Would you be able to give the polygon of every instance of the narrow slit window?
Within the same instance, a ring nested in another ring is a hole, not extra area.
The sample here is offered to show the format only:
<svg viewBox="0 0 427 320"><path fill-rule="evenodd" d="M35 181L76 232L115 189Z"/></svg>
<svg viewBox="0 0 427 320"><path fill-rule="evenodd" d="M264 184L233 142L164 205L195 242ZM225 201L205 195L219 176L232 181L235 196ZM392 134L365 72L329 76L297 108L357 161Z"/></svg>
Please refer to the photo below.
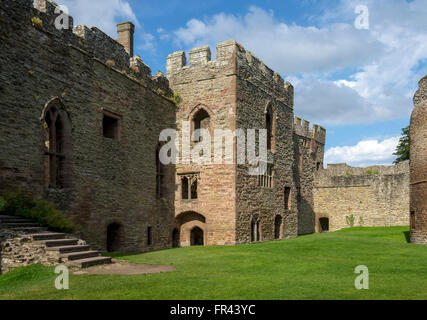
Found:
<svg viewBox="0 0 427 320"><path fill-rule="evenodd" d="M151 246L153 242L152 241L152 227L148 227L147 230L147 245L150 246Z"/></svg>
<svg viewBox="0 0 427 320"><path fill-rule="evenodd" d="M289 210L290 206L290 201L291 197L290 196L291 192L291 188L289 187L285 187L284 194L284 206L285 210Z"/></svg>

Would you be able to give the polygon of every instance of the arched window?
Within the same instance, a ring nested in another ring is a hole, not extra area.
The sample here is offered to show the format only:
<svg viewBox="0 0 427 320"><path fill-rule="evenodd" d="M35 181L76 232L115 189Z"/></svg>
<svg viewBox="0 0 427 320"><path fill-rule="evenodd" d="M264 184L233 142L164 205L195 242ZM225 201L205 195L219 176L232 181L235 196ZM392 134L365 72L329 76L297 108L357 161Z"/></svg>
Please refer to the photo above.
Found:
<svg viewBox="0 0 427 320"><path fill-rule="evenodd" d="M46 185L50 188L65 188L70 186L71 164L70 166L71 156L71 124L67 113L63 110L59 108L60 106L59 102L54 101L52 106L47 108L44 117L44 124L46 132L45 146L46 164Z"/></svg>
<svg viewBox="0 0 427 320"><path fill-rule="evenodd" d="M160 151L162 146L160 143L157 147L156 152L156 194L157 198L163 198L165 194L164 186L165 182L165 167L163 163L161 162L160 157Z"/></svg>
<svg viewBox="0 0 427 320"><path fill-rule="evenodd" d="M210 117L207 111L203 109L198 110L193 117L192 124L194 136L193 142L200 142L201 138L200 134L196 134L196 130L202 129L206 129L209 130L210 126Z"/></svg>
<svg viewBox="0 0 427 320"><path fill-rule="evenodd" d="M267 132L267 150L270 151L275 151L275 130L276 130L275 126L275 122L274 113L271 106L268 106L267 111L266 109L265 124Z"/></svg>

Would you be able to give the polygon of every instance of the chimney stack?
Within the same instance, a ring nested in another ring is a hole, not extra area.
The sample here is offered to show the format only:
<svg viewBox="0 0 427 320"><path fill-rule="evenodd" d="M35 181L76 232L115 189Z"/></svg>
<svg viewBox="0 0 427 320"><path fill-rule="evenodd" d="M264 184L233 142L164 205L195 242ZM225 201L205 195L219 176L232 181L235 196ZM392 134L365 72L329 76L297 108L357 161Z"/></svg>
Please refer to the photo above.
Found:
<svg viewBox="0 0 427 320"><path fill-rule="evenodd" d="M128 54L132 57L134 56L134 31L135 27L133 23L129 22L125 22L117 25L118 40L117 40L125 49Z"/></svg>

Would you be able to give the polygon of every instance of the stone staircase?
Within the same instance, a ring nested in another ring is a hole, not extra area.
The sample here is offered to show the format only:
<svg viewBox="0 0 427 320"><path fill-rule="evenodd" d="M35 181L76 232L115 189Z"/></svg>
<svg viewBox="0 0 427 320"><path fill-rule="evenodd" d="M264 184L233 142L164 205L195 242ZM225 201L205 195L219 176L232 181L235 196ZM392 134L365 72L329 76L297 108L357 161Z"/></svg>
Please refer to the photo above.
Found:
<svg viewBox="0 0 427 320"><path fill-rule="evenodd" d="M35 243L39 243L44 245L47 251L56 252L65 263L71 266L76 266L81 268L85 268L96 265L112 263L112 258L100 256L98 251L90 250L90 246L81 244L82 241L64 233L57 233L49 232L48 228L42 227L37 223L31 220L14 216L0 215L0 228L6 228L12 231L21 232L32 239Z"/></svg>

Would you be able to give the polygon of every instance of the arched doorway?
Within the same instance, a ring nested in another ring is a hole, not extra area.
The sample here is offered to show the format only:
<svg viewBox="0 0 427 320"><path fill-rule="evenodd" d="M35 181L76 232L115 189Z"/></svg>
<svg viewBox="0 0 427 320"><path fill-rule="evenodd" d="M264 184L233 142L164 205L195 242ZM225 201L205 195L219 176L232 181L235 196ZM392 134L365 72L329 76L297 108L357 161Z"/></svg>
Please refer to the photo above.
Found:
<svg viewBox="0 0 427 320"><path fill-rule="evenodd" d="M276 240L281 238L282 221L283 221L282 217L279 215L277 215L275 219L274 230L274 239L276 239Z"/></svg>
<svg viewBox="0 0 427 320"><path fill-rule="evenodd" d="M172 242L173 248L181 247L180 246L180 234L178 229L174 229L172 235Z"/></svg>
<svg viewBox="0 0 427 320"><path fill-rule="evenodd" d="M192 229L191 234L191 246L203 246L204 244L204 234L203 230L198 227L196 227Z"/></svg>
<svg viewBox="0 0 427 320"><path fill-rule="evenodd" d="M108 252L112 252L119 251L121 244L120 237L121 229L121 225L116 223L113 223L107 226L107 250Z"/></svg>
<svg viewBox="0 0 427 320"><path fill-rule="evenodd" d="M319 232L322 233L329 232L329 218L320 218L319 221Z"/></svg>

